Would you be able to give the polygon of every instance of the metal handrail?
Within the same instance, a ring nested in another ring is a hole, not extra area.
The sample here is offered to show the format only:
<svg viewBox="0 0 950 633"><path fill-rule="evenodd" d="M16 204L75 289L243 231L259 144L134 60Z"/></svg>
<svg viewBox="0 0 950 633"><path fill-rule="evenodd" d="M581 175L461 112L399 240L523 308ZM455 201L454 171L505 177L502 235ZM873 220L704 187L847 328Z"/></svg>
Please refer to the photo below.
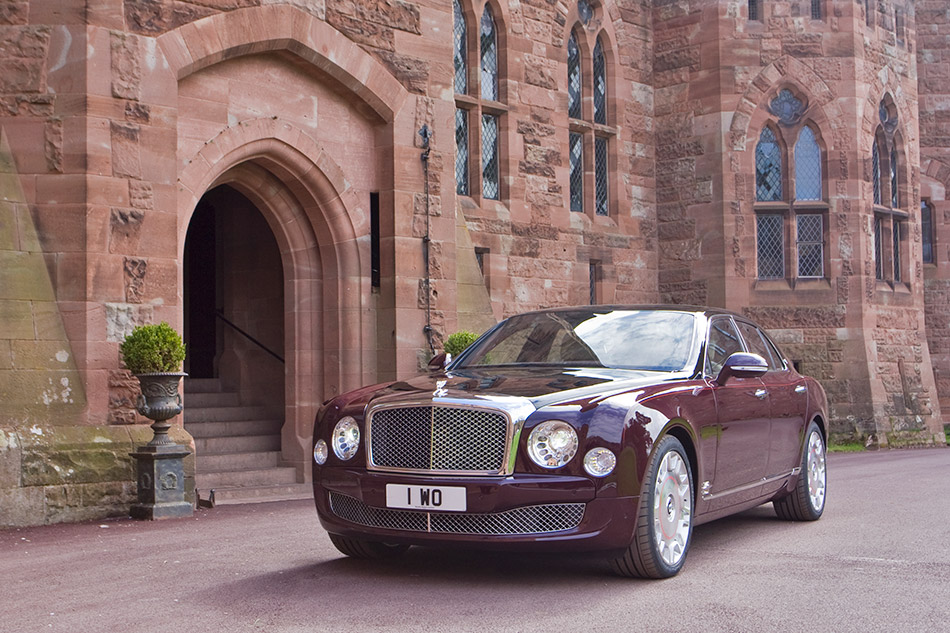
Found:
<svg viewBox="0 0 950 633"><path fill-rule="evenodd" d="M221 309L215 311L215 316L249 340L251 342L259 347L264 351L278 360L282 363L285 363L285 359L270 349L251 335L229 320L224 315Z"/></svg>

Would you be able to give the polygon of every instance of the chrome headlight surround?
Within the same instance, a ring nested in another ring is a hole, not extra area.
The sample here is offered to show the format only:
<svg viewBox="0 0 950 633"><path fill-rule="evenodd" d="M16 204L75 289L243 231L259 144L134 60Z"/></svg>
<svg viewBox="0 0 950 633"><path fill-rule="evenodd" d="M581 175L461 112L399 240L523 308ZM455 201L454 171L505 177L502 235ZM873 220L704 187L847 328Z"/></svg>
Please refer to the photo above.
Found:
<svg viewBox="0 0 950 633"><path fill-rule="evenodd" d="M359 448L360 440L360 429L355 419L350 416L345 416L338 421L334 428L331 441L334 454L342 461L346 461L352 458L356 453Z"/></svg>
<svg viewBox="0 0 950 633"><path fill-rule="evenodd" d="M604 477L610 474L614 470L617 460L615 454L607 448L601 447L596 447L587 452L584 458L584 468L587 473L594 477Z"/></svg>
<svg viewBox="0 0 950 633"><path fill-rule="evenodd" d="M313 452L313 457L316 464L320 465L324 465L328 458L329 449L326 441L322 439L318 439L314 445Z"/></svg>
<svg viewBox="0 0 950 633"><path fill-rule="evenodd" d="M529 435L527 447L529 456L534 463L543 468L550 469L560 468L570 462L577 452L579 443L576 431L570 424L559 420L548 420L536 426Z"/></svg>

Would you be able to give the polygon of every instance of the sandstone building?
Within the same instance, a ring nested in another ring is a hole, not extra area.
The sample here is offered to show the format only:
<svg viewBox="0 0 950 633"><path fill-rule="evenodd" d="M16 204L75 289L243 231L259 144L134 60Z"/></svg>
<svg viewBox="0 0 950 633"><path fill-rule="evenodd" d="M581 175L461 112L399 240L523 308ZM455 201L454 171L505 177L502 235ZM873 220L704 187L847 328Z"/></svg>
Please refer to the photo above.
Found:
<svg viewBox="0 0 950 633"><path fill-rule="evenodd" d="M944 441L941 411L950 409L950 5L941 0L10 0L0 8L0 526L52 522L126 512L135 486L128 451L150 435L133 408L136 383L120 363L117 345L135 324L165 320L184 332L188 348L185 419L176 436L198 453L187 465L201 488L250 484L253 471L272 472L252 494L307 488L311 421L320 402L341 390L413 374L451 331L484 328L512 312L565 304L670 302L721 306L747 313L767 327L802 370L822 380L831 399L833 432L887 445Z"/></svg>

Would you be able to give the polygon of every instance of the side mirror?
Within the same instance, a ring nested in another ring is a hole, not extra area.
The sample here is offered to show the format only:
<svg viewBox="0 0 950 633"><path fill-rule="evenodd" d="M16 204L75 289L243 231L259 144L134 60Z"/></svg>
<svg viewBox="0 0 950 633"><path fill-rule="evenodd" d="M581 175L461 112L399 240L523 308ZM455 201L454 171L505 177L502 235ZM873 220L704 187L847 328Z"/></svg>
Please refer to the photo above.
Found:
<svg viewBox="0 0 950 633"><path fill-rule="evenodd" d="M430 370L442 371L452 360L452 355L445 352L441 352L432 358L427 365Z"/></svg>
<svg viewBox="0 0 950 633"><path fill-rule="evenodd" d="M724 385L730 377L743 378L749 378L761 376L767 372L769 368L767 363L764 358L756 354L741 352L736 352L729 356L726 360L716 380L719 385Z"/></svg>

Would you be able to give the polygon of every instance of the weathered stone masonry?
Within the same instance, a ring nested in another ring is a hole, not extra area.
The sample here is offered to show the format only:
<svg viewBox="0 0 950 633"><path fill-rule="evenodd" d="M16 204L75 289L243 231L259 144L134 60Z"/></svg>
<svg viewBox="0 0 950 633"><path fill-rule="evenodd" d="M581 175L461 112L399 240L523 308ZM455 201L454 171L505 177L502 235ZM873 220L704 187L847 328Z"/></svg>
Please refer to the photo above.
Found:
<svg viewBox="0 0 950 633"><path fill-rule="evenodd" d="M137 382L119 363L118 342L137 324L162 320L193 334L200 299L282 354L281 365L231 331L212 342L214 376L243 393L243 403L283 410L280 461L308 479L309 425L322 400L345 389L413 374L429 354L428 324L434 345L459 328L479 330L516 311L565 304L665 302L718 305L748 313L766 326L803 370L823 380L831 400L833 432L883 445L942 442L941 406L950 408L950 249L950 205L949 10L941 0L823 0L815 17L810 0L768 0L750 20L748 0L461 0L468 66L461 91L453 68L454 3L401 0L55 0L21 0L0 8L0 526L52 522L126 512L133 493L129 448L149 435L133 406ZM764 129L774 130L784 159L782 199L763 201L758 194L756 146ZM795 200L795 144L804 126L813 132L821 155L821 196ZM798 275L795 220L801 213L821 217L821 276ZM784 274L762 275L758 217L782 217ZM481 24L487 11L495 28L497 94L483 94ZM216 251L215 287L203 297L184 269L190 253ZM497 193L483 194L483 151L494 141L481 126L485 115L497 124ZM456 125L459 110L468 114L468 190L458 188ZM573 38L579 58L579 111L570 113L569 44ZM783 122L770 108L784 91L802 104L797 121ZM880 148L878 188L898 190L898 204L875 199L874 144ZM594 81L595 48L603 61L604 102ZM203 221L216 243L194 244L194 229ZM933 213L933 236L925 234L921 202ZM195 448L189 432L177 425L177 439ZM894 188L889 170L892 146L897 153Z"/></svg>

